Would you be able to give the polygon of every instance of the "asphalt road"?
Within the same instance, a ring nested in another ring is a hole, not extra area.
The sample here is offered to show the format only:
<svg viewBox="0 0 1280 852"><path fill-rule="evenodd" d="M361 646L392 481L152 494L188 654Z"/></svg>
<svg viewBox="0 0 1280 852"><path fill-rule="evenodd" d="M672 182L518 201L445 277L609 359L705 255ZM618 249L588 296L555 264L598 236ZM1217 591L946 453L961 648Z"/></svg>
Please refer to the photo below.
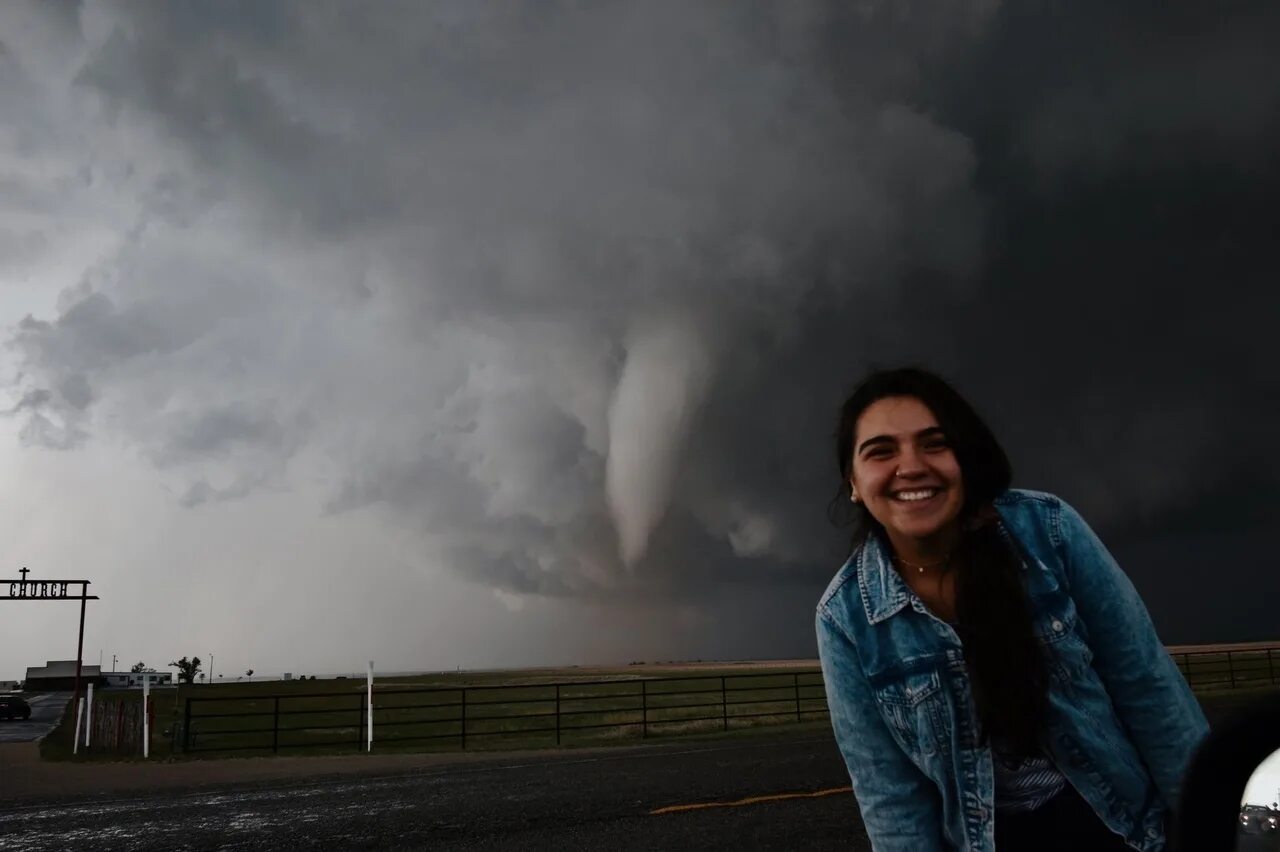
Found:
<svg viewBox="0 0 1280 852"><path fill-rule="evenodd" d="M680 741L587 752L549 752L468 764L450 763L390 774L228 785L200 790L155 789L126 796L46 799L0 809L0 850L262 850L359 849L396 850L607 850L613 852L636 850L869 850L845 769L829 732L775 731L765 737L697 743ZM1260 848L1249 839L1239 852Z"/></svg>
<svg viewBox="0 0 1280 852"><path fill-rule="evenodd" d="M26 720L8 720L0 719L0 743L27 742L36 740L52 731L56 726L67 703L71 697L71 692L31 693L22 694L32 709L31 719Z"/></svg>
<svg viewBox="0 0 1280 852"><path fill-rule="evenodd" d="M842 762L831 737L809 734L759 740L651 746L580 755L562 753L481 765L449 766L391 776L351 778L187 793L159 791L126 798L38 804L0 810L0 849L26 852L88 848L108 850L316 849L441 850L675 850L748 849L869 850ZM826 795L744 801L749 798L833 791Z"/></svg>

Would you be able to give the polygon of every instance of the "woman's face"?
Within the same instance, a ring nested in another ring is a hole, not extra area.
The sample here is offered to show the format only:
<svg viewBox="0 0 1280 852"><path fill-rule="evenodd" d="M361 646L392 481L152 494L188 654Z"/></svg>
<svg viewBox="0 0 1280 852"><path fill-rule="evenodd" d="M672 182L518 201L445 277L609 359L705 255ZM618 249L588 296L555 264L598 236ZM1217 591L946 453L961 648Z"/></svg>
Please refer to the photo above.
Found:
<svg viewBox="0 0 1280 852"><path fill-rule="evenodd" d="M871 404L857 420L854 438L851 482L859 499L882 526L897 549L911 541L922 542L952 535L964 502L964 488L959 464L933 413L919 399L912 397L888 397Z"/></svg>

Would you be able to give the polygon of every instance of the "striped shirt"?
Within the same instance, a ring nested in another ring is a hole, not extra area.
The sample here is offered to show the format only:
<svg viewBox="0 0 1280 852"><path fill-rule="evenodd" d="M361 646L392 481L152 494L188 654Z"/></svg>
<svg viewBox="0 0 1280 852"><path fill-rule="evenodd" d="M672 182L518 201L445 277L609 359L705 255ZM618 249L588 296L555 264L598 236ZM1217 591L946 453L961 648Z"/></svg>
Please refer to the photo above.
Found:
<svg viewBox="0 0 1280 852"><path fill-rule="evenodd" d="M1043 752L1039 752L1019 762L1003 758L998 749L993 748L993 765L995 809L1003 813L1029 812L1041 807L1060 792L1066 784L1066 778ZM959 628L958 621L947 621L949 625L958 632Z"/></svg>
<svg viewBox="0 0 1280 852"><path fill-rule="evenodd" d="M1067 782L1065 777L1042 751L1021 761L1009 760L1001 756L997 749L993 751L995 807L998 812L1010 813L1032 811L1045 804L1062 790Z"/></svg>

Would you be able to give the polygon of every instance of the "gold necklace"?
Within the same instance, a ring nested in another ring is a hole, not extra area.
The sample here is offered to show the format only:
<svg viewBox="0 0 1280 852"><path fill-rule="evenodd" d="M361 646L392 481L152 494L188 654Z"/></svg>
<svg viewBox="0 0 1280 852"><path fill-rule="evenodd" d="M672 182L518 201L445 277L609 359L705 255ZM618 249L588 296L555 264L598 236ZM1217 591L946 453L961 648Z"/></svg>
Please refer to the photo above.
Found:
<svg viewBox="0 0 1280 852"><path fill-rule="evenodd" d="M939 562L928 565L922 565L908 561L899 556L895 555L894 558L901 563L908 566L916 568L919 573L923 573L927 568L933 568L945 565L950 561L950 553L944 559Z"/></svg>

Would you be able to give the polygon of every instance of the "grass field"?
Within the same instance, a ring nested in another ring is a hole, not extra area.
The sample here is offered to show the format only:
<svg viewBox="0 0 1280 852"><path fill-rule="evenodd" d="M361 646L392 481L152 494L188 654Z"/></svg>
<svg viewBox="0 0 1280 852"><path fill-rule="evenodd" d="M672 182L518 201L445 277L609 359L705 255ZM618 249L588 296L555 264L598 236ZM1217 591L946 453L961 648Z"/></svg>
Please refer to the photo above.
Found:
<svg viewBox="0 0 1280 852"><path fill-rule="evenodd" d="M733 667L672 672L642 672L631 666L625 670L561 671L429 676L375 681L374 751L480 749L578 745L727 730L756 725L799 721L823 714L825 703L820 675L814 669L750 670ZM359 748L365 737L364 684L357 682L344 688L337 682L306 681L305 688L284 696L267 697L249 690L212 696L189 695L192 754L211 749L297 750ZM184 705L180 724L188 723Z"/></svg>
<svg viewBox="0 0 1280 852"><path fill-rule="evenodd" d="M825 700L820 674L810 662L701 665L690 664L438 674L374 679L374 752L482 750L591 745L694 734L723 734L759 726L820 720L825 725ZM333 679L188 686L152 691L156 722L151 744L151 759L235 754L332 753L361 749L365 738L365 680ZM45 759L69 759L74 716L69 713L63 724L41 744ZM140 691L102 692L104 700L141 702ZM92 748L79 759L129 759L125 756ZM183 754L183 729L191 727L190 752Z"/></svg>
<svg viewBox="0 0 1280 852"><path fill-rule="evenodd" d="M813 661L740 664L685 664L441 674L379 678L374 681L374 749L375 753L563 747L634 742L647 738L736 735L777 724L828 724L821 675ZM151 747L151 759L213 756L350 752L362 749L365 737L365 682L362 678L185 686L153 691L156 724ZM1193 689L1201 696L1230 703L1278 688L1277 654L1262 651L1174 656ZM69 713L63 724L41 744L46 759L69 759L74 716ZM139 702L140 691L103 691L105 700ZM80 759L131 759L93 748ZM183 752L183 732L190 725L189 751Z"/></svg>

